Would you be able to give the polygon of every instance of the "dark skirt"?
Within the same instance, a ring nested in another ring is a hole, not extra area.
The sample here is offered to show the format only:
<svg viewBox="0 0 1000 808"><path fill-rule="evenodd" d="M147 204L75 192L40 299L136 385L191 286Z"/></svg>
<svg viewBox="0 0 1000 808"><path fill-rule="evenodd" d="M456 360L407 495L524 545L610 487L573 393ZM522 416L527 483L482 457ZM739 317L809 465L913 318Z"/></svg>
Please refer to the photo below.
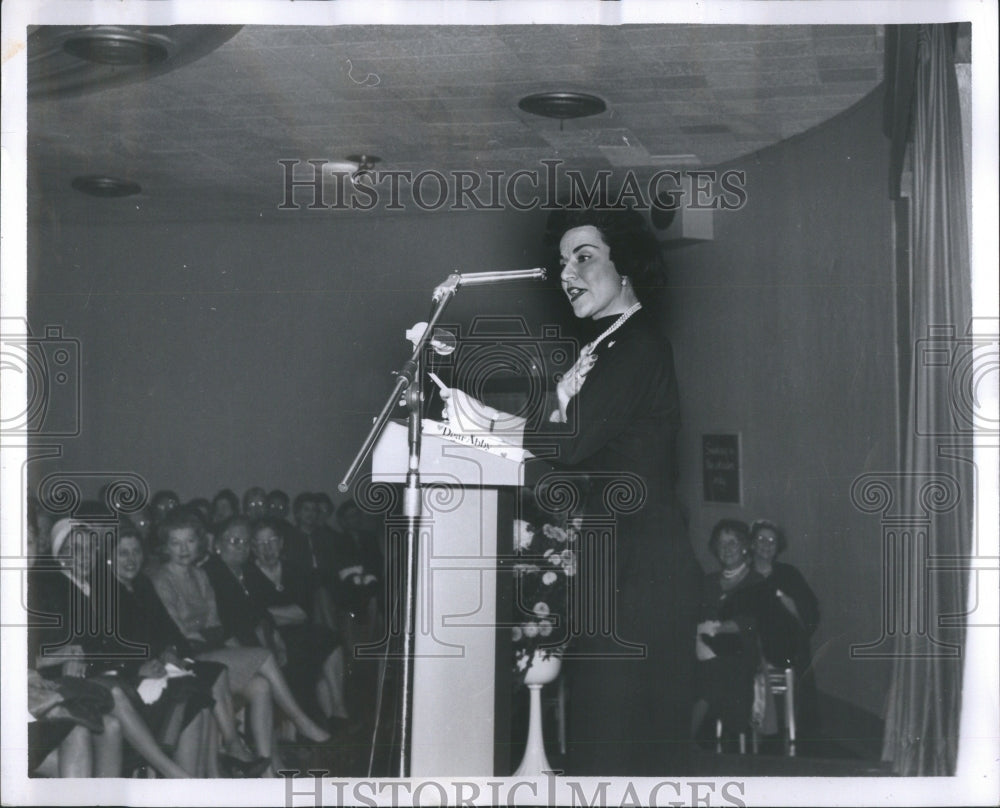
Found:
<svg viewBox="0 0 1000 808"><path fill-rule="evenodd" d="M28 768L29 774L33 773L45 760L50 754L58 748L77 724L71 719L43 719L28 723Z"/></svg>
<svg viewBox="0 0 1000 808"><path fill-rule="evenodd" d="M331 654L340 645L338 636L329 629L310 623L299 625L282 627L278 629L287 649L288 659L284 672L290 688L296 699L306 712L317 717L320 712L316 697L316 685L321 675L323 665Z"/></svg>
<svg viewBox="0 0 1000 808"><path fill-rule="evenodd" d="M154 703L146 704L139 695L137 688L140 680L127 677L106 674L94 677L94 681L108 688L119 687L140 714L154 736L168 748L177 743L177 738L168 736L167 732L171 727L178 728L182 732L201 711L214 707L215 701L211 691L215 683L225 669L225 665L207 661L196 661L192 667L193 676L169 678L167 687ZM179 712L180 716L179 726L174 722Z"/></svg>
<svg viewBox="0 0 1000 808"><path fill-rule="evenodd" d="M650 499L638 513L617 516L611 534L606 527L581 532L579 552L579 586L584 597L601 590L602 582L614 581L613 605L598 606L597 613L610 609L609 632L598 627L575 638L567 655L565 668L569 690L567 773L580 776L615 775L653 776L686 773L690 744L690 720L693 701L694 640L703 574L694 557L680 513L670 499Z"/></svg>

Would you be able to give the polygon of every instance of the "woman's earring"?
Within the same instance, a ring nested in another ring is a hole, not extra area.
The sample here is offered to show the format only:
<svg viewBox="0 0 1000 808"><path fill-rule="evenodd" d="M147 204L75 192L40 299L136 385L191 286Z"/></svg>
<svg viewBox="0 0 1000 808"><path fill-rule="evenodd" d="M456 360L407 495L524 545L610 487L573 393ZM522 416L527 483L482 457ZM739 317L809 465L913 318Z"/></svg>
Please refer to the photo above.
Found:
<svg viewBox="0 0 1000 808"><path fill-rule="evenodd" d="M622 276L621 279L621 286L624 287L627 285L628 281L628 277L626 276Z"/></svg>

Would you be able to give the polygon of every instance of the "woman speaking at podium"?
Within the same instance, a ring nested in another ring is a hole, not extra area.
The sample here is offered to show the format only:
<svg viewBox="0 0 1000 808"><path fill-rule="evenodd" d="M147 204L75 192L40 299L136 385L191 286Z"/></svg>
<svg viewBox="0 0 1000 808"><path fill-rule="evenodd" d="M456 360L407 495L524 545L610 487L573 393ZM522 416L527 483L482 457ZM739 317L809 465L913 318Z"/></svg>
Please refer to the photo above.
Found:
<svg viewBox="0 0 1000 808"><path fill-rule="evenodd" d="M523 444L558 467L563 480L577 487L583 521L577 578L581 591L574 605L586 613L567 653L564 667L570 687L567 773L575 775L637 775L684 774L688 750L694 656L693 641L702 576L674 498L676 434L681 420L671 345L656 329L657 312L643 306L639 295L658 265L658 245L639 212L620 209L563 210L550 215L548 232L558 242L561 286L575 315L590 332L574 366L559 380L552 405L537 424L527 424ZM461 409L464 421L483 409L459 390L446 392L449 409ZM588 517L596 529L587 531Z"/></svg>

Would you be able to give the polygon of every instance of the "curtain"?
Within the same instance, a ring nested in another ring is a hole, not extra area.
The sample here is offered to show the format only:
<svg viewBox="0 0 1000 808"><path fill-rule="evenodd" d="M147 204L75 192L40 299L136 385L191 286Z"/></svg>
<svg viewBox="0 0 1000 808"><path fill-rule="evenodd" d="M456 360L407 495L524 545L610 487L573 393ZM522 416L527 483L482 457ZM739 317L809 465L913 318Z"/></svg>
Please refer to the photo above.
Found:
<svg viewBox="0 0 1000 808"><path fill-rule="evenodd" d="M967 332L971 321L971 281L959 97L954 71L954 27L944 25L917 26L911 117L913 172L909 344L913 354L906 422L901 441L901 511L910 519L896 561L908 584L900 587L895 606L900 612L894 643L891 683L887 703L883 756L896 774L910 776L953 775L956 763L962 688L962 655L969 572L962 569L972 547L973 504L972 429L964 413L963 365L971 356Z"/></svg>

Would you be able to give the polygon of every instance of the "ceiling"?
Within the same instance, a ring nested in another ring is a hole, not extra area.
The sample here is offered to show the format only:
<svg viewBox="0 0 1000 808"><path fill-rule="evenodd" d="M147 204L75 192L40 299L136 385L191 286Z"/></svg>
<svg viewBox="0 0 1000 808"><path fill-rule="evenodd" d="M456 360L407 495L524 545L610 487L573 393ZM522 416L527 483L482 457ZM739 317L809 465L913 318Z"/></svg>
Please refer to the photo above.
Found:
<svg viewBox="0 0 1000 808"><path fill-rule="evenodd" d="M186 51L181 42L165 63L130 74L126 68L106 68L90 88L78 88L80 73L94 66L62 51L55 78L38 69L65 28L37 28L29 39L29 207L34 214L97 217L143 216L266 215L282 202L284 172L278 160L339 160L357 152L380 156L379 170L511 172L554 158L581 170L602 168L648 176L659 169L717 165L806 131L856 103L882 81L882 26L645 25L609 26L247 26L219 31ZM561 121L533 116L517 107L522 96L548 90L587 92L605 100L608 109L592 117ZM82 174L111 175L139 183L142 193L127 199L93 199L70 189L71 179ZM178 29L157 29L169 39Z"/></svg>

